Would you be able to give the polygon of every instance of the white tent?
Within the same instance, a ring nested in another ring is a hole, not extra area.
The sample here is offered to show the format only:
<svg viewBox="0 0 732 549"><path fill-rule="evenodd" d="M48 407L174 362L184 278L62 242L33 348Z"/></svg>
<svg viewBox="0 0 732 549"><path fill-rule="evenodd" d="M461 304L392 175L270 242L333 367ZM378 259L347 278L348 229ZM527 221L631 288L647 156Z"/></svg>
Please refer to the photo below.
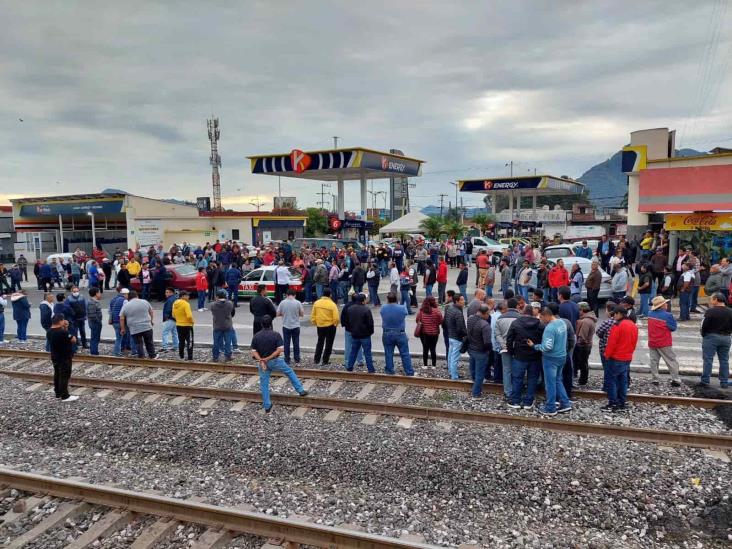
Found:
<svg viewBox="0 0 732 549"><path fill-rule="evenodd" d="M428 217L420 212L418 211L413 211L399 218L379 229L380 234L414 233L421 233L420 222Z"/></svg>

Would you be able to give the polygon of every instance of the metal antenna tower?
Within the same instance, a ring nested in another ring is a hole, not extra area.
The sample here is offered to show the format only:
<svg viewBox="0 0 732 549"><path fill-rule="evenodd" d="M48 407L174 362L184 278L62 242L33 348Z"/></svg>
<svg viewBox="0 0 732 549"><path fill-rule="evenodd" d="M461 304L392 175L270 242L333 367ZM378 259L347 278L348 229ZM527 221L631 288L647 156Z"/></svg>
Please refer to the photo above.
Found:
<svg viewBox="0 0 732 549"><path fill-rule="evenodd" d="M221 200L220 178L219 169L221 165L221 159L217 149L217 144L220 136L219 123L219 118L212 118L207 120L208 135L211 146L210 161L212 169L213 203L213 211L222 211Z"/></svg>

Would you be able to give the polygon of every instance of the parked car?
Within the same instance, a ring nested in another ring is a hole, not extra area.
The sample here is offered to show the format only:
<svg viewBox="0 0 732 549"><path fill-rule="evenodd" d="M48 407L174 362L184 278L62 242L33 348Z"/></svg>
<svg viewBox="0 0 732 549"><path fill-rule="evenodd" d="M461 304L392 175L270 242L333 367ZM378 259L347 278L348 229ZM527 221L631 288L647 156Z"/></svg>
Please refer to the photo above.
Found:
<svg viewBox="0 0 732 549"><path fill-rule="evenodd" d="M54 259L58 262L61 258L66 263L74 260L74 256L73 253L54 253L47 256L46 261L50 264Z"/></svg>
<svg viewBox="0 0 732 549"><path fill-rule="evenodd" d="M507 247L499 242L488 237L482 236L477 237L471 237L471 242L473 245L473 249L472 254L474 259L481 250L486 250L488 254L492 256L494 253L502 254Z"/></svg>
<svg viewBox="0 0 732 549"><path fill-rule="evenodd" d="M575 245L571 244L560 244L546 247L543 255L548 259L563 259L575 256Z"/></svg>
<svg viewBox="0 0 732 549"><path fill-rule="evenodd" d="M183 290L191 294L196 294L196 290L195 277L197 270L193 265L185 263L186 264L175 264L165 265L167 276L166 287L170 287L179 291ZM141 291L141 282L139 277L133 277L131 281L131 288L139 292Z"/></svg>
<svg viewBox="0 0 732 549"><path fill-rule="evenodd" d="M246 274L240 283L238 292L240 298L252 297L256 295L257 289L260 284L265 284L267 291L267 297L275 297L275 287L274 276L275 266L262 266ZM290 282L290 288L295 290L299 296L302 293L303 289L300 272L296 269L290 268L291 281Z"/></svg>
<svg viewBox="0 0 732 549"><path fill-rule="evenodd" d="M305 244L311 248L325 248L330 250L334 244L337 249L341 249L351 247L357 251L359 250L364 246L356 240L347 240L327 238L297 238L293 240L291 245L294 252L299 252Z"/></svg>

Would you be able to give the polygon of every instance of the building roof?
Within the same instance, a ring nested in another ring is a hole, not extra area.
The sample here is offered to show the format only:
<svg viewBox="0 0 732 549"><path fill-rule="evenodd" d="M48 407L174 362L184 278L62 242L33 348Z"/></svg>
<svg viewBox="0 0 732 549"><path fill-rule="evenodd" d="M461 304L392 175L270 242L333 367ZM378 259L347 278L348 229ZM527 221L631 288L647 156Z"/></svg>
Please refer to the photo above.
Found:
<svg viewBox="0 0 732 549"><path fill-rule="evenodd" d="M302 151L295 149L288 153L268 155L250 156L252 174L272 175L324 181L371 179L380 179L396 177L411 177L421 175L421 167L424 161L406 156L359 147L350 148L309 151Z"/></svg>
<svg viewBox="0 0 732 549"><path fill-rule="evenodd" d="M682 161L686 161L698 159L706 159L724 157L728 157L732 156L732 152L721 152L723 153L711 154L705 154L690 156L680 156L668 158L655 159L651 160L647 160L647 164L654 163L673 162Z"/></svg>
<svg viewBox="0 0 732 549"><path fill-rule="evenodd" d="M10 203L36 203L49 202L76 201L100 199L111 198L124 198L128 193L95 193L93 194L63 195L59 196L41 197L31 197L10 199Z"/></svg>
<svg viewBox="0 0 732 549"><path fill-rule="evenodd" d="M290 218L297 219L306 219L308 215L302 214L297 214L291 215L274 212L260 211L200 211L199 214L202 217L253 217L251 218L262 217L284 219Z"/></svg>
<svg viewBox="0 0 732 549"><path fill-rule="evenodd" d="M547 175L524 176L489 178L470 180L458 180L459 190L463 192L474 192L488 194L511 191L519 195L556 195L579 194L583 192L585 185L578 181L572 179Z"/></svg>

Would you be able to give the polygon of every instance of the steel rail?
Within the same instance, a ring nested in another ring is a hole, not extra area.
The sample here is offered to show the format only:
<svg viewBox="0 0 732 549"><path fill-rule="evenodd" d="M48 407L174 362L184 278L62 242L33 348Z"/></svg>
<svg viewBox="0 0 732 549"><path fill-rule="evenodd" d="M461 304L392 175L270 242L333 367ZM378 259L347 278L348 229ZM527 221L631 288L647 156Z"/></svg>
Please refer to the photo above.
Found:
<svg viewBox="0 0 732 549"><path fill-rule="evenodd" d="M440 378L379 374L373 374L309 368L298 368L297 373L301 379L316 379L330 381L341 381L386 384L468 392L472 389L472 382ZM216 363L192 361L178 361L163 359L140 359L136 357L119 357L104 355L93 356L89 355L76 355L73 360L77 363L111 364L131 367L142 366L150 368L162 368L228 374L233 373L244 375L257 375L257 366L232 363ZM645 394L629 393L626 400L637 403L674 406L691 406L706 409L712 409L721 405L732 405L732 401L717 399ZM0 357L11 357L41 360L48 360L48 353L40 351L0 349ZM572 395L590 400L607 400L607 394L600 391L574 390ZM494 383L484 383L483 390L492 394L503 394L503 385ZM278 376L283 375L278 372L273 373Z"/></svg>
<svg viewBox="0 0 732 549"><path fill-rule="evenodd" d="M443 408L393 404L389 403L313 396L304 397L272 393L271 398L273 402L290 406L304 406L321 409L335 409L357 413L378 414L429 420L437 420L534 428L572 434L616 437L630 440L687 446L710 448L732 449L732 436L714 434L660 430L561 420L546 418L495 413L466 411ZM235 401L262 402L259 392L121 380L77 376L72 378L71 385L81 387L163 394L208 399ZM14 371L1 371L3 375L20 380L52 384L53 375Z"/></svg>
<svg viewBox="0 0 732 549"><path fill-rule="evenodd" d="M178 521L198 524L242 534L249 534L262 537L279 538L292 543L328 548L367 549L402 549L406 548L435 549L436 546L334 527L329 527L312 523L284 519L262 514L186 500L176 499L159 495L57 478L0 468L0 483L23 491L45 494L55 497L77 500L113 508L120 508L137 513L174 519Z"/></svg>

